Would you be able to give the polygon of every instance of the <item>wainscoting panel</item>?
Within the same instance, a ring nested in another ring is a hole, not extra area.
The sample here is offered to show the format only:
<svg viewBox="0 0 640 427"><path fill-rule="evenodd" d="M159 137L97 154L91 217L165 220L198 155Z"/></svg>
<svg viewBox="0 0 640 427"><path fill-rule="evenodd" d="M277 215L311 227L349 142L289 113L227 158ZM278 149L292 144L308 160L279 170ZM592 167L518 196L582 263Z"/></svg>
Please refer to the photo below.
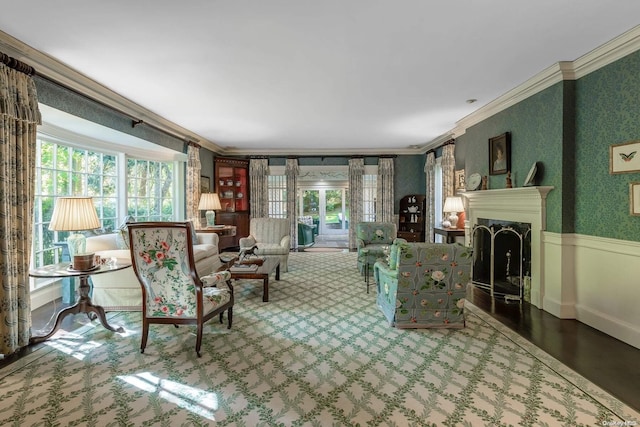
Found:
<svg viewBox="0 0 640 427"><path fill-rule="evenodd" d="M559 317L574 318L635 347L640 349L640 246L640 242L628 241L574 234L561 235L556 233L543 232L545 285L543 301L545 310Z"/></svg>

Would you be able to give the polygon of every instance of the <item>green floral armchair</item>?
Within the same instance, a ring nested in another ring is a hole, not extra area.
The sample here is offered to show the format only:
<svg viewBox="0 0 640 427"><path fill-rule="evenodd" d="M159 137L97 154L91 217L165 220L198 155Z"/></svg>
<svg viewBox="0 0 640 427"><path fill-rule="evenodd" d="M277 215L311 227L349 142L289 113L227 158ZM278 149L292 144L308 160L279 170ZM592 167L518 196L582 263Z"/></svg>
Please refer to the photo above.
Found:
<svg viewBox="0 0 640 427"><path fill-rule="evenodd" d="M464 309L467 287L470 280L472 261L472 248L457 244L421 243L398 242L391 246L388 261L379 260L373 267L378 289L377 304L391 325L400 328L465 327Z"/></svg>
<svg viewBox="0 0 640 427"><path fill-rule="evenodd" d="M356 227L357 266L361 274L366 273L368 269L372 269L375 262L380 258L386 257L385 249L392 245L397 236L397 228L395 223L387 222L359 222Z"/></svg>
<svg viewBox="0 0 640 427"><path fill-rule="evenodd" d="M196 352L199 357L202 340L203 324L218 314L222 324L223 314L227 310L228 328L232 326L232 308L234 303L233 288L230 282L231 274L227 271L215 272L203 277L198 277L195 266L193 251L193 231L190 223L158 222L139 222L128 226L132 266L142 288L142 303L143 325L141 348L141 354L145 351L150 324L193 324L197 325L196 340Z"/></svg>

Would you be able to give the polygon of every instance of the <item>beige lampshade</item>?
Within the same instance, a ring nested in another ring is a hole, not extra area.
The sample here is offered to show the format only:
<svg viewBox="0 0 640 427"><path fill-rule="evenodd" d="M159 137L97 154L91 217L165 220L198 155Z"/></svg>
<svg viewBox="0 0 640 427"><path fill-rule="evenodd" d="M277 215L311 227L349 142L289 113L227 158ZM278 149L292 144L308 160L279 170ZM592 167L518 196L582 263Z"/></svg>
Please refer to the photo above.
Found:
<svg viewBox="0 0 640 427"><path fill-rule="evenodd" d="M460 212L464 211L464 205L461 197L457 196L451 196L446 198L445 203L443 208L443 212Z"/></svg>
<svg viewBox="0 0 640 427"><path fill-rule="evenodd" d="M203 193L200 198L198 210L221 210L221 205L219 197L217 193Z"/></svg>
<svg viewBox="0 0 640 427"><path fill-rule="evenodd" d="M96 229L101 227L100 221L98 217L91 197L61 197L56 199L49 227L50 230L59 231L76 231Z"/></svg>

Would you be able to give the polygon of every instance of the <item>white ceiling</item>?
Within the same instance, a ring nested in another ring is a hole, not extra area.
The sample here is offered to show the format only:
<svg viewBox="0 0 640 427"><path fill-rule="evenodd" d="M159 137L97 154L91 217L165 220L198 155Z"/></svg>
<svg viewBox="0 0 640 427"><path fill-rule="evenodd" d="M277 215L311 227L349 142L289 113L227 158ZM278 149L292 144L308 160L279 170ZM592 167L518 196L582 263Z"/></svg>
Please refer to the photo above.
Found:
<svg viewBox="0 0 640 427"><path fill-rule="evenodd" d="M557 62L574 60L640 23L640 0L529 0L454 0L442 1L418 0L92 0L0 0L0 30L47 54L123 96L226 151L250 154L289 153L350 153L393 152L429 142L451 130L459 120Z"/></svg>

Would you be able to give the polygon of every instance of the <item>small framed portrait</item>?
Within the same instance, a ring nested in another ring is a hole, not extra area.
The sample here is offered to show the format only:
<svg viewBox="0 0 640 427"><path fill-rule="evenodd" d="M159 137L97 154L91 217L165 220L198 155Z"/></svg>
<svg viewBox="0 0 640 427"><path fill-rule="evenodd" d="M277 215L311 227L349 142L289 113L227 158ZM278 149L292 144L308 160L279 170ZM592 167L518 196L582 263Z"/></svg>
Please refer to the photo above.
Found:
<svg viewBox="0 0 640 427"><path fill-rule="evenodd" d="M610 174L615 174L635 172L640 171L640 154L638 154L640 150L640 141L632 141L620 144L615 144L610 146Z"/></svg>
<svg viewBox="0 0 640 427"><path fill-rule="evenodd" d="M211 190L210 181L210 177L201 175L200 186L200 190L201 194L205 193L209 193Z"/></svg>
<svg viewBox="0 0 640 427"><path fill-rule="evenodd" d="M455 171L455 192L458 192L465 191L466 186L465 185L465 170L464 169Z"/></svg>
<svg viewBox="0 0 640 427"><path fill-rule="evenodd" d="M510 136L510 132L505 132L505 133L489 139L489 167L490 175L495 175L506 174L511 169Z"/></svg>
<svg viewBox="0 0 640 427"><path fill-rule="evenodd" d="M640 216L640 182L630 182L629 187L630 209L630 214L633 216Z"/></svg>

